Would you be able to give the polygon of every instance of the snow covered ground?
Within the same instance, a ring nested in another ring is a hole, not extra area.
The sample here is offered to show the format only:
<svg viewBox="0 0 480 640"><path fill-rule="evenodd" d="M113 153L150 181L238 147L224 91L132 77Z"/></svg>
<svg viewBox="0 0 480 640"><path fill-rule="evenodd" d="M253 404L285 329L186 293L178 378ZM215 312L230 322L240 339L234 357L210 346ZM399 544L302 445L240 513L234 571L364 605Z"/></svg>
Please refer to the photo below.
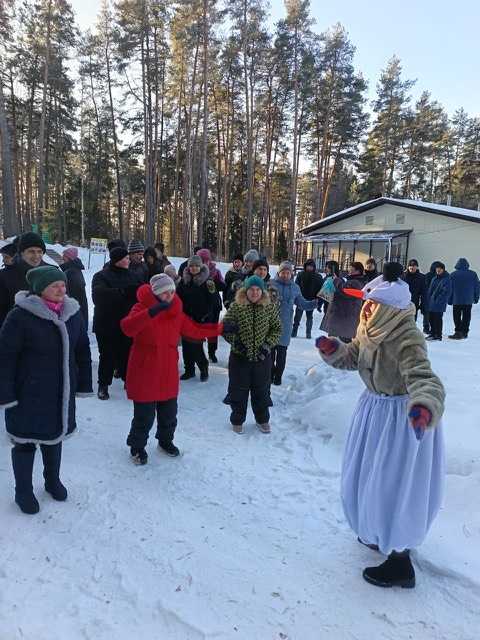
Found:
<svg viewBox="0 0 480 640"><path fill-rule="evenodd" d="M87 398L77 402L79 433L64 445L63 479L70 492L67 504L56 503L43 491L40 459L35 468L35 489L42 509L38 516L24 516L14 504L9 445L0 448L0 640L81 640L231 640L337 640L478 639L480 619L480 440L477 403L479 396L480 314L476 309L469 341L435 343L430 346L431 358L448 391L445 431L449 450L446 502L425 544L414 554L418 587L414 590L380 590L362 581L361 569L382 559L357 543L345 520L339 498L339 475L342 451L352 409L363 386L357 374L333 371L321 362L312 342L300 337L290 346L284 386L273 389L272 435L256 432L252 415L244 436L231 433L228 407L222 404L227 384L227 344L220 338L219 364L211 367L210 381L201 384L198 379L181 383L177 442L184 455L174 460L158 452L151 439L147 467L131 465L125 441L132 412L119 381L114 382L109 403ZM95 376L98 356L92 335ZM101 265L98 255L87 278ZM445 331L452 330L449 313ZM316 314L314 327L318 330L320 315Z"/></svg>

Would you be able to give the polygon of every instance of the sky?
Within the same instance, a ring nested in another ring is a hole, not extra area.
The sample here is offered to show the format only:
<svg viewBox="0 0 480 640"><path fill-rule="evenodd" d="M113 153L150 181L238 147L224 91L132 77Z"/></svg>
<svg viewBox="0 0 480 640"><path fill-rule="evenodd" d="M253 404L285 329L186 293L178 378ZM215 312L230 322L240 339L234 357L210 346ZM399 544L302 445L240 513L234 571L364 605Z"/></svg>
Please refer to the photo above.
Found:
<svg viewBox="0 0 480 640"><path fill-rule="evenodd" d="M374 96L376 83L387 60L395 54L401 59L405 78L418 80L412 93L415 99L425 90L430 91L433 98L439 101L451 115L458 107L464 107L470 115L480 116L480 88L479 77L480 65L478 29L480 22L480 0L397 0L390 2L383 0L338 0L331 2L311 1L311 15L315 19L314 30L320 33L339 21L345 28L356 48L355 65L369 82L369 98ZM93 27L101 0L71 0L81 28ZM284 17L285 12L283 0L270 0L272 23Z"/></svg>

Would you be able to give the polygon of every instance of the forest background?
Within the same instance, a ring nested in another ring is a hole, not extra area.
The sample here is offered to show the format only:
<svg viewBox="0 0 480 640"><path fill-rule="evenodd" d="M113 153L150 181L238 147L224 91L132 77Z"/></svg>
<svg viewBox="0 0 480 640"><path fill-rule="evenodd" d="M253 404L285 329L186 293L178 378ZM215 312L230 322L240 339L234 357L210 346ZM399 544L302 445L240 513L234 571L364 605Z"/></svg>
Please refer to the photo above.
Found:
<svg viewBox="0 0 480 640"><path fill-rule="evenodd" d="M460 107L445 109L427 90L418 91L414 80L404 77L401 60L395 55L386 60L373 89L356 66L355 45L341 23L321 32L315 25L309 0L285 0L283 17L273 20L265 0L102 0L90 29L81 29L71 5L65 0L0 0L0 164L1 176L0 223L5 237L34 227L54 241L83 243L92 237L142 238L148 245L161 239L172 255L187 255L194 244L207 245L226 260L235 252L255 245L270 258L291 255L297 229L350 205L382 195L438 202L476 209L480 207L480 118Z"/></svg>

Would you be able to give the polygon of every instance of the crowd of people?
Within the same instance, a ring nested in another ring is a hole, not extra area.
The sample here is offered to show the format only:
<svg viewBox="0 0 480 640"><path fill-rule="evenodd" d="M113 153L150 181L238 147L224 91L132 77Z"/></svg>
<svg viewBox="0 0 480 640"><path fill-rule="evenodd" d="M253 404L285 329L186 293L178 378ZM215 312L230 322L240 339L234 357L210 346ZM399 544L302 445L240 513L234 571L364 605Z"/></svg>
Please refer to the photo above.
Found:
<svg viewBox="0 0 480 640"><path fill-rule="evenodd" d="M219 335L229 343L228 388L224 401L230 408L230 425L235 434L243 433L249 398L259 432L270 434L271 384L281 385L291 338L297 338L303 311L306 315L306 338L311 340L315 310L324 312L320 328L326 335L315 342L325 363L338 368L358 370L367 387L357 406L346 447L342 475L342 498L347 519L361 542L388 555L386 563L364 571L364 579L379 586L414 587L415 577L408 550L421 543L439 507L442 492L443 442L440 426L444 399L443 385L430 368L423 335L416 325L420 311L427 340L442 340L442 316L451 304L456 330L449 338L459 341L468 338L472 307L480 298L480 280L465 258L459 259L451 275L442 262L434 262L426 276L420 272L417 260L410 260L405 271L399 263L386 263L379 272L375 259L353 263L343 275L336 260L327 262L322 273L310 258L296 276L293 263L283 260L272 278L266 258L253 249L235 256L224 279L209 249L198 246L176 273L161 243L146 248L138 241L113 240L108 244L109 260L93 277L91 291L94 311L92 325L99 351L97 398L107 402L114 377L122 380L134 410L127 442L133 463L147 464L147 439L156 419L157 446L171 457L180 455L174 442L180 382L195 378L197 368L201 383L208 381L210 363L215 363ZM11 440L16 502L24 513L38 513L39 503L33 491L32 476L36 447L41 446L46 490L58 501L67 499L67 491L60 479L62 440L75 431L75 398L93 395L86 287L77 248L65 248L61 268L44 263L45 243L36 233L28 232L1 248L4 266L0 271L0 407L4 407L6 428ZM184 371L181 376L177 370L181 345ZM397 483L392 479L396 472L403 480ZM400 501L404 506L400 514L395 510Z"/></svg>

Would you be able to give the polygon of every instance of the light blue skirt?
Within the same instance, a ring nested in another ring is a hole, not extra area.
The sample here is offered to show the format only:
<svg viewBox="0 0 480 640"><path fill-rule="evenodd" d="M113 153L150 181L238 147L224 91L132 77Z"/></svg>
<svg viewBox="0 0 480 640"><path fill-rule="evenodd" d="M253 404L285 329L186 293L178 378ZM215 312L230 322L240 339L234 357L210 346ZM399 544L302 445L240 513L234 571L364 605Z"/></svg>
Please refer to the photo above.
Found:
<svg viewBox="0 0 480 640"><path fill-rule="evenodd" d="M344 511L350 526L364 542L378 545L382 553L386 554L416 547L422 543L441 505L444 487L445 467L444 439L441 424L426 431L422 440L418 441L408 419L407 412L408 396L381 396L366 390L360 398L354 413L344 453L341 492Z"/></svg>

